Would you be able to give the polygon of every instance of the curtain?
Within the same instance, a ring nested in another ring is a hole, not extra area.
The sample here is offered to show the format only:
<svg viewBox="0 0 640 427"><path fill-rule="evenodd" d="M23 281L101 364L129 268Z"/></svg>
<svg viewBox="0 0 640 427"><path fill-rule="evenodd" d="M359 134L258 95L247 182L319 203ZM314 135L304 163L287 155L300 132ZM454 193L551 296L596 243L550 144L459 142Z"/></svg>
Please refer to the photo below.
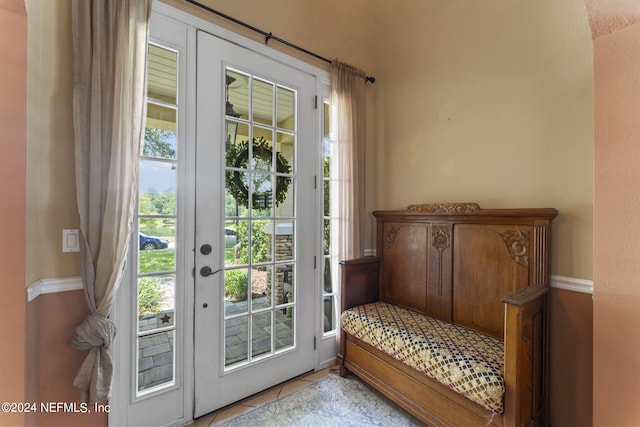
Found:
<svg viewBox="0 0 640 427"><path fill-rule="evenodd" d="M110 398L113 369L110 345L115 336L115 325L108 319L125 267L136 200L139 154L144 128L148 29L152 0L74 0L72 4L72 22L74 65L74 88L73 107L77 204L80 221L80 248L82 278L90 314L75 330L70 345L88 353L74 380L74 385L86 392L85 399L91 404Z"/></svg>
<svg viewBox="0 0 640 427"><path fill-rule="evenodd" d="M364 243L365 209L364 205L365 187L365 73L349 65L333 60L330 69L332 103L333 107L333 131L337 149L338 167L337 185L338 221L338 255L340 260L354 259L363 255Z"/></svg>

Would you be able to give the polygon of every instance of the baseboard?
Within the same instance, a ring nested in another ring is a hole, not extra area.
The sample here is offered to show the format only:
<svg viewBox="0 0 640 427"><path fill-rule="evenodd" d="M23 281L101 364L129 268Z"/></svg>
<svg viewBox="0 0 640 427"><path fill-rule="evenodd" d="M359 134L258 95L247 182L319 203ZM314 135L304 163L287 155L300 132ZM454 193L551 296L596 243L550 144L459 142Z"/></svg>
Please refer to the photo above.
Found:
<svg viewBox="0 0 640 427"><path fill-rule="evenodd" d="M330 368L336 365L336 357L335 357L330 358L330 359L320 363L316 369L316 371L328 368Z"/></svg>
<svg viewBox="0 0 640 427"><path fill-rule="evenodd" d="M552 275L550 283L550 287L558 289L566 290L583 293L593 294L593 280L588 280L562 276Z"/></svg>
<svg viewBox="0 0 640 427"><path fill-rule="evenodd" d="M40 295L45 294L69 291L80 290L84 289L81 277L77 276L75 277L41 279L30 285L27 289L28 301L32 301Z"/></svg>

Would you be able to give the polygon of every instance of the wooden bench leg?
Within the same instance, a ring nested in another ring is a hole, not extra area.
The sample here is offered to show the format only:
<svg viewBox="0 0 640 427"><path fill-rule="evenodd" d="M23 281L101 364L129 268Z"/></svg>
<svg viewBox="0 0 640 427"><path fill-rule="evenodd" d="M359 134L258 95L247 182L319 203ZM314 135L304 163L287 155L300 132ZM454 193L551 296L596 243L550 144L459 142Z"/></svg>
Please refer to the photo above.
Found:
<svg viewBox="0 0 640 427"><path fill-rule="evenodd" d="M349 372L347 368L343 365L341 365L339 371L339 375L344 378L345 377L347 377Z"/></svg>

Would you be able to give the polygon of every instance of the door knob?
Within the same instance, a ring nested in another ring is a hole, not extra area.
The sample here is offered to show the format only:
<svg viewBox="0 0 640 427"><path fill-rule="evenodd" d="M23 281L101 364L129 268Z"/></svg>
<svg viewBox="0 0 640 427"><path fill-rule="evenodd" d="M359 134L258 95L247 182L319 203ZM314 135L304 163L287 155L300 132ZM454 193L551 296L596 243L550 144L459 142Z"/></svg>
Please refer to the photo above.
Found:
<svg viewBox="0 0 640 427"><path fill-rule="evenodd" d="M200 269L200 275L203 277L207 277L221 271L221 269L214 271L208 266L205 266Z"/></svg>

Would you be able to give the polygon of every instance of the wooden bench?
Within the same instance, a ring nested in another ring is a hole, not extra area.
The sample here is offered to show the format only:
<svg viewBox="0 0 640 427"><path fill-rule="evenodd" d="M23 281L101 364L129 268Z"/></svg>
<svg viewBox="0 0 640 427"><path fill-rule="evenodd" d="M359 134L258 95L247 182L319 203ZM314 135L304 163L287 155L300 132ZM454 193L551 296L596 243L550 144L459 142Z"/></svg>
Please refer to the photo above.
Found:
<svg viewBox="0 0 640 427"><path fill-rule="evenodd" d="M352 372L426 424L440 426L463 426L479 425L512 426L544 425L548 423L548 332L546 295L548 288L551 221L557 214L556 209L481 209L474 203L413 205L402 211L377 211L377 256L342 261L341 312L351 308L380 301L496 338L504 344L504 393L501 412L488 409L360 338L342 330L339 357L342 375Z"/></svg>

